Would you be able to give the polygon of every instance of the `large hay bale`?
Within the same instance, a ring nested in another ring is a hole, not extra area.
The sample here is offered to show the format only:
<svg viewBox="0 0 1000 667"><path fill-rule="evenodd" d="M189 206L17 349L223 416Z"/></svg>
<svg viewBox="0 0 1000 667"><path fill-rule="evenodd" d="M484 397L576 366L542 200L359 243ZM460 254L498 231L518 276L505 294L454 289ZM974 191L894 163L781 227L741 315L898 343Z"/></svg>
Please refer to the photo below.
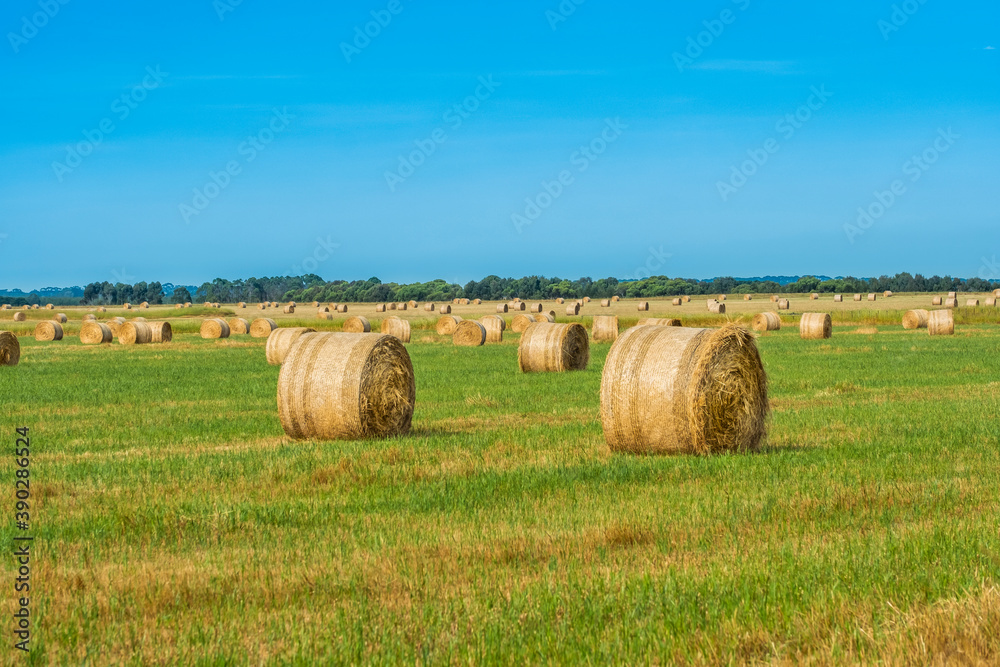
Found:
<svg viewBox="0 0 1000 667"><path fill-rule="evenodd" d="M954 335L954 318L953 311L949 310L934 310L929 313L927 326L929 335Z"/></svg>
<svg viewBox="0 0 1000 667"><path fill-rule="evenodd" d="M609 299L602 299L600 302L600 307L610 307L611 303Z"/></svg>
<svg viewBox="0 0 1000 667"><path fill-rule="evenodd" d="M265 318L257 318L252 323L249 331L252 338L266 338L277 328L277 324L273 319Z"/></svg>
<svg viewBox="0 0 1000 667"><path fill-rule="evenodd" d="M346 304L338 304L335 310L339 313L347 313L348 311L348 305Z"/></svg>
<svg viewBox="0 0 1000 667"><path fill-rule="evenodd" d="M288 305L283 308L283 313L288 314L294 314L295 312L296 307L293 305Z"/></svg>
<svg viewBox="0 0 1000 667"><path fill-rule="evenodd" d="M966 307L979 307L980 304L979 299L971 298L973 299L967 299Z"/></svg>
<svg viewBox="0 0 1000 667"><path fill-rule="evenodd" d="M571 316L575 316L579 314L580 306L579 302L574 302L574 303L566 307L566 315Z"/></svg>
<svg viewBox="0 0 1000 667"><path fill-rule="evenodd" d="M580 323L560 324L537 322L532 324L523 332L518 350L518 364L522 372L557 372L585 369L589 361L589 342L586 329Z"/></svg>
<svg viewBox="0 0 1000 667"><path fill-rule="evenodd" d="M267 339L265 350L266 360L271 365L281 365L286 358L289 352L298 339L304 334L309 333L314 333L315 329L304 327L288 327L284 328L277 328L271 332Z"/></svg>
<svg viewBox="0 0 1000 667"><path fill-rule="evenodd" d="M809 340L826 339L832 337L832 323L831 316L827 313L803 313L799 323L800 338Z"/></svg>
<svg viewBox="0 0 1000 667"><path fill-rule="evenodd" d="M835 294L834 297L834 302L843 302L843 295L841 294Z"/></svg>
<svg viewBox="0 0 1000 667"><path fill-rule="evenodd" d="M853 298L854 301L858 302L862 301L862 294L855 294Z"/></svg>
<svg viewBox="0 0 1000 667"><path fill-rule="evenodd" d="M945 299L944 305L948 308L958 308L958 299L953 297Z"/></svg>
<svg viewBox="0 0 1000 667"><path fill-rule="evenodd" d="M148 344L152 342L152 328L145 322L141 322L129 321L122 325L119 330L118 337L119 343L123 345L131 345Z"/></svg>
<svg viewBox="0 0 1000 667"><path fill-rule="evenodd" d="M734 325L728 325L718 330L665 327L637 327L627 330L612 347L605 364L601 384L601 418L605 439L612 451L641 454L708 453L757 450L765 434L768 414L767 379L753 336L746 330Z"/></svg>
<svg viewBox="0 0 1000 667"><path fill-rule="evenodd" d="M594 316L591 334L594 342L613 342L618 339L619 329L618 317L613 315L607 316Z"/></svg>
<svg viewBox="0 0 1000 667"><path fill-rule="evenodd" d="M638 321L637 326L673 326L678 327L682 326L681 320L674 318L643 318Z"/></svg>
<svg viewBox="0 0 1000 667"><path fill-rule="evenodd" d="M722 303L715 302L708 305L708 309L710 313L717 314L725 314L726 310L726 304Z"/></svg>
<svg viewBox="0 0 1000 667"><path fill-rule="evenodd" d="M939 306L943 305L943 298L939 296L936 296L932 298L932 305Z"/></svg>
<svg viewBox="0 0 1000 667"><path fill-rule="evenodd" d="M452 335L455 333L460 322L463 321L461 317L450 315L444 315L437 320L436 327L436 332L440 335Z"/></svg>
<svg viewBox="0 0 1000 667"><path fill-rule="evenodd" d="M777 306L778 310L790 310L790 304L789 300L785 299L778 299Z"/></svg>
<svg viewBox="0 0 1000 667"><path fill-rule="evenodd" d="M451 312L451 305L449 304L443 304L439 307L438 312L441 314L450 314Z"/></svg>
<svg viewBox="0 0 1000 667"><path fill-rule="evenodd" d="M172 325L168 322L163 321L161 322L155 322L147 323L151 331L151 343L168 343L172 341ZM245 320L242 321L246 324Z"/></svg>
<svg viewBox="0 0 1000 667"><path fill-rule="evenodd" d="M415 384L412 364L404 346L393 336L368 333L319 333L305 335L289 353L279 375L277 397L279 416L284 430L292 439L362 439L388 437L407 433L411 427L415 398Z"/></svg>
<svg viewBox="0 0 1000 667"><path fill-rule="evenodd" d="M203 321L200 328L200 334L203 339L213 339L228 338L231 332L228 323L224 320L220 318L210 318Z"/></svg>
<svg viewBox="0 0 1000 667"><path fill-rule="evenodd" d="M646 301L640 301L637 306L637 310L641 312L644 312L649 310L649 303Z"/></svg>
<svg viewBox="0 0 1000 667"><path fill-rule="evenodd" d="M510 304L510 310L517 311L525 311L526 307L526 303L519 301Z"/></svg>
<svg viewBox="0 0 1000 667"><path fill-rule="evenodd" d="M21 322L26 321L26 313L19 311L14 313L13 320L17 322Z"/></svg>
<svg viewBox="0 0 1000 667"><path fill-rule="evenodd" d="M52 320L59 323L64 324L68 322L67 316L63 313L59 313L53 316ZM978 306L978 300L977 303Z"/></svg>
<svg viewBox="0 0 1000 667"><path fill-rule="evenodd" d="M904 329L911 330L922 328L927 328L928 325L929 311L922 309L908 310L902 317L902 325Z"/></svg>
<svg viewBox="0 0 1000 667"><path fill-rule="evenodd" d="M235 317L228 320L228 324L230 329L231 334L245 335L250 332L250 325L249 321L243 318Z"/></svg>
<svg viewBox="0 0 1000 667"><path fill-rule="evenodd" d="M673 298L672 301L672 305L675 306L681 306L683 302L680 298Z"/></svg>
<svg viewBox="0 0 1000 667"><path fill-rule="evenodd" d="M18 339L12 332L6 331L0 331L0 366L17 366L20 358L20 347Z"/></svg>
<svg viewBox="0 0 1000 667"><path fill-rule="evenodd" d="M532 314L518 314L513 319L511 325L511 330L517 333L521 333L532 323L536 322L537 320Z"/></svg>
<svg viewBox="0 0 1000 667"><path fill-rule="evenodd" d="M494 315L488 315L479 320L486 332L486 343L500 343L503 339L503 333L506 328L506 323L504 319Z"/></svg>
<svg viewBox="0 0 1000 667"><path fill-rule="evenodd" d="M541 313L543 310L543 304L541 303L536 303L532 305L531 305L529 309L530 312L535 313Z"/></svg>
<svg viewBox="0 0 1000 667"><path fill-rule="evenodd" d="M472 320L461 320L457 324L452 336L453 344L457 346L481 346L485 344L487 336L486 328L479 322Z"/></svg>
<svg viewBox="0 0 1000 667"><path fill-rule="evenodd" d="M775 330L780 330L781 326L780 316L776 313L772 312L764 312L756 314L753 318L751 325L752 329L759 332L763 332Z"/></svg>
<svg viewBox="0 0 1000 667"><path fill-rule="evenodd" d="M409 343L411 338L411 328L410 321L393 316L382 321L381 326L381 333L390 335L395 337L404 343Z"/></svg>
<svg viewBox="0 0 1000 667"><path fill-rule="evenodd" d="M877 299L877 294L873 293L869 293L867 299L867 300L871 302L875 302Z"/></svg>
<svg viewBox="0 0 1000 667"><path fill-rule="evenodd" d="M114 336L110 328L106 324L88 321L82 324L79 336L82 344L89 345L97 345L112 342Z"/></svg>
<svg viewBox="0 0 1000 667"><path fill-rule="evenodd" d="M343 322L343 331L350 333L371 333L371 326L368 319L360 316L352 316Z"/></svg>
<svg viewBox="0 0 1000 667"><path fill-rule="evenodd" d="M37 323L34 332L35 340L45 342L62 340L63 336L63 329L60 323L53 321L43 321Z"/></svg>
<svg viewBox="0 0 1000 667"><path fill-rule="evenodd" d="M505 304L498 304L496 307L496 312L499 313L507 313L508 311L508 305L504 303Z"/></svg>
<svg viewBox="0 0 1000 667"><path fill-rule="evenodd" d="M426 303L424 306L424 310L428 312L434 312L437 306L433 303Z"/></svg>

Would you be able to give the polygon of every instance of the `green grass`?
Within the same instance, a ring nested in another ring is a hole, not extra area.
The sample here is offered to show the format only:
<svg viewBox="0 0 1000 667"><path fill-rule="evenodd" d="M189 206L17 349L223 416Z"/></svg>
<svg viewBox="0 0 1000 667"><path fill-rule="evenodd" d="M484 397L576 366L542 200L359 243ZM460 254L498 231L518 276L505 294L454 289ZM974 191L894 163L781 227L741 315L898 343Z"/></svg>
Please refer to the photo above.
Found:
<svg viewBox="0 0 1000 667"><path fill-rule="evenodd" d="M602 440L598 388L608 345L593 345L590 368L574 374L518 374L515 335L495 347L457 348L419 326L409 349L417 377L417 406L412 434L383 442L292 442L285 438L275 410L278 368L266 364L261 340L206 341L182 333L169 345L83 347L77 339L45 344L23 337L21 366L0 369L0 440L10 452L16 425L31 427L33 522L37 553L32 598L40 604L32 660L57 663L444 662L666 663L920 661L919 656L968 656L991 662L1000 657L1000 532L1000 425L1000 326L968 325L951 338L894 329L873 335L840 326L829 341L803 341L790 329L762 337L758 342L770 377L774 412L767 447L759 454L706 457L636 457L611 454ZM12 456L0 461L12 506ZM3 559L3 585L13 585L13 558ZM0 536L11 545L11 521L3 521Z"/></svg>

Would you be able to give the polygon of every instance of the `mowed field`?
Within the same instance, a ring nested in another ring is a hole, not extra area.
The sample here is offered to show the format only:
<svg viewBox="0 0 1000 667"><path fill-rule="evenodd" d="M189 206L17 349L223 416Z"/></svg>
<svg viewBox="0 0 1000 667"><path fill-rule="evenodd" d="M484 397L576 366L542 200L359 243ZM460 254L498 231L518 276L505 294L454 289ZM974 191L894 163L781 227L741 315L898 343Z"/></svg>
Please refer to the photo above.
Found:
<svg viewBox="0 0 1000 667"><path fill-rule="evenodd" d="M171 319L175 332L172 344L82 346L76 336L84 308L58 308L70 317L65 341L39 344L27 334L53 311L29 311L27 323L10 322L12 311L0 312L0 328L21 334L21 364L0 370L0 472L10 518L0 524L3 543L12 544L15 427L31 428L34 648L29 660L40 664L325 662L486 663L589 662L687 664L763 662L996 664L1000 653L1000 309L958 308L956 335L936 337L899 326L902 309L931 308L929 295L898 295L872 304L794 295L781 330L757 338L769 379L772 414L767 443L758 454L650 457L613 454L603 440L599 411L599 381L610 344L593 344L587 371L524 375L517 370L518 334L507 331L501 344L461 349L433 330L437 316L420 309L377 314L369 303L319 321L310 305L289 316L268 308L112 310L99 315ZM284 435L276 410L277 367L266 364L263 339L202 340L196 333L202 316L236 316L335 331L351 315L408 317L415 328L408 349L416 373L417 399L411 434L377 442L293 442ZM775 307L764 296L747 303L730 294L726 316L709 315L703 297L679 307L658 299L642 314L631 299L605 309L592 301L574 318L553 302L542 302L564 322L618 313L622 329L641 317L680 317L687 326L712 326ZM809 342L798 337L798 313L832 312L834 338ZM462 317L495 313L494 304L452 307ZM5 558L2 584L13 587L15 559ZM7 594L1 610L8 620L15 604Z"/></svg>

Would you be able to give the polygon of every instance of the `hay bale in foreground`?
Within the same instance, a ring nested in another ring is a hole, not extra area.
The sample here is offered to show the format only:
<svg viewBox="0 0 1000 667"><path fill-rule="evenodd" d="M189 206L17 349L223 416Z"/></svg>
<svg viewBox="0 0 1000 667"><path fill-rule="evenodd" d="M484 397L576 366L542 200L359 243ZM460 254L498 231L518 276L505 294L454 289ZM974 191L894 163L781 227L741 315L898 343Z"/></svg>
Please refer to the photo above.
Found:
<svg viewBox="0 0 1000 667"><path fill-rule="evenodd" d="M979 307L980 303L979 299L967 299L966 307Z"/></svg>
<svg viewBox="0 0 1000 667"><path fill-rule="evenodd" d="M26 321L26 313L19 311L14 313L13 320L17 322L22 322Z"/></svg>
<svg viewBox="0 0 1000 667"><path fill-rule="evenodd" d="M785 299L778 299L777 306L778 310L790 310L790 304L789 300Z"/></svg>
<svg viewBox="0 0 1000 667"><path fill-rule="evenodd" d="M53 316L52 320L59 323L64 324L68 322L67 316L63 313L59 313ZM978 300L977 303L978 305Z"/></svg>
<svg viewBox="0 0 1000 667"><path fill-rule="evenodd" d="M444 315L436 322L436 332L440 335L453 335L456 331L459 324L462 320L460 316Z"/></svg>
<svg viewBox="0 0 1000 667"><path fill-rule="evenodd" d="M311 333L303 337L287 356L279 374L277 396L279 418L287 435L296 440L311 439L323 440L380 438L404 434L410 430L415 400L415 382L412 364L405 348L394 336L368 333Z"/></svg>
<svg viewBox="0 0 1000 667"><path fill-rule="evenodd" d="M613 342L618 339L619 327L618 316L612 315L607 316L594 316L591 334L594 342Z"/></svg>
<svg viewBox="0 0 1000 667"><path fill-rule="evenodd" d="M88 321L83 323L79 335L81 343L85 345L97 345L112 342L114 336L110 328L106 324Z"/></svg>
<svg viewBox="0 0 1000 667"><path fill-rule="evenodd" d="M20 347L18 339L12 332L6 331L0 331L0 366L17 366L20 358Z"/></svg>
<svg viewBox="0 0 1000 667"><path fill-rule="evenodd" d="M953 311L949 310L934 310L929 313L927 326L929 335L954 335L954 318Z"/></svg>
<svg viewBox="0 0 1000 667"><path fill-rule="evenodd" d="M532 323L533 323L539 320L533 315L529 314L518 314L512 319L511 330L517 333L521 333Z"/></svg>
<svg viewBox="0 0 1000 667"><path fill-rule="evenodd" d="M395 337L404 343L409 343L411 338L411 327L409 321L393 316L382 321L381 326L381 333L390 335Z"/></svg>
<svg viewBox="0 0 1000 667"><path fill-rule="evenodd" d="M665 327L637 327L627 330L611 348L604 367L601 386L601 418L605 439L612 451L639 454L713 453L757 450L766 432L768 412L767 379L753 336L737 325L728 325L718 330Z"/></svg>
<svg viewBox="0 0 1000 667"><path fill-rule="evenodd" d="M34 336L36 341L46 342L63 340L63 329L60 323L53 321L43 321L36 324L34 331Z"/></svg>
<svg viewBox="0 0 1000 667"><path fill-rule="evenodd" d="M579 302L576 302L566 307L566 315L571 316L575 316L579 314L580 306Z"/></svg>
<svg viewBox="0 0 1000 667"><path fill-rule="evenodd" d="M518 350L518 364L522 372L558 372L585 369L589 361L589 342L586 329L580 323L560 324L537 322L532 324L523 332Z"/></svg>
<svg viewBox="0 0 1000 667"><path fill-rule="evenodd" d="M486 343L501 343L503 339L503 333L506 328L506 323L504 319L496 315L489 315L479 319L486 332Z"/></svg>
<svg viewBox="0 0 1000 667"><path fill-rule="evenodd" d="M835 294L834 297L834 302L843 302L843 295L841 294Z"/></svg>
<svg viewBox="0 0 1000 667"><path fill-rule="evenodd" d="M932 305L939 306L943 305L943 298L939 296L936 296L932 298Z"/></svg>
<svg viewBox="0 0 1000 667"><path fill-rule="evenodd" d="M929 311L922 309L908 310L902 317L902 325L904 329L911 330L922 328L927 328L928 325Z"/></svg>
<svg viewBox="0 0 1000 667"><path fill-rule="evenodd" d="M640 301L637 306L637 310L641 312L644 312L649 310L649 303L645 301Z"/></svg>
<svg viewBox="0 0 1000 667"><path fill-rule="evenodd" d="M827 339L832 337L832 323L831 316L827 313L804 313L799 321L800 338L810 340Z"/></svg>
<svg viewBox="0 0 1000 667"><path fill-rule="evenodd" d="M228 320L228 324L230 329L231 334L245 335L250 332L250 325L249 321L243 318L234 317Z"/></svg>
<svg viewBox="0 0 1000 667"><path fill-rule="evenodd" d="M147 323L151 331L151 342L155 344L160 343L168 343L172 341L172 327L170 323L165 321L160 322L155 322ZM244 319L243 323L247 323Z"/></svg>
<svg viewBox="0 0 1000 667"><path fill-rule="evenodd" d="M271 365L281 365L286 358L289 352L298 339L304 334L309 333L314 333L315 329L304 327L289 327L285 328L278 328L272 331L267 339L265 350L266 360Z"/></svg>
<svg viewBox="0 0 1000 667"><path fill-rule="evenodd" d="M708 305L708 312L715 314L725 314L726 310L726 306L724 303L714 302Z"/></svg>
<svg viewBox="0 0 1000 667"><path fill-rule="evenodd" d="M678 327L682 326L681 320L674 318L643 318L638 321L637 326L673 326Z"/></svg>
<svg viewBox="0 0 1000 667"><path fill-rule="evenodd" d="M119 343L123 345L131 345L148 344L152 342L152 331L150 326L145 322L139 322L132 321L124 323L119 330L118 337Z"/></svg>
<svg viewBox="0 0 1000 667"><path fill-rule="evenodd" d="M350 333L371 333L371 326L369 320L360 316L352 316L343 322L343 331Z"/></svg>
<svg viewBox="0 0 1000 667"><path fill-rule="evenodd" d="M451 305L447 304L442 304L439 308L438 310L439 314L450 314L451 312Z"/></svg>
<svg viewBox="0 0 1000 667"><path fill-rule="evenodd" d="M498 304L496 307L496 312L499 313L507 313L508 311L508 305L504 303L505 304Z"/></svg>
<svg viewBox="0 0 1000 667"><path fill-rule="evenodd" d="M763 332L775 330L780 330L781 326L780 316L776 313L772 312L762 312L754 316L751 325L752 329L759 332Z"/></svg>
<svg viewBox="0 0 1000 667"><path fill-rule="evenodd" d="M256 338L266 338L277 328L277 324L273 319L267 318L257 318L252 323L249 330L251 337Z"/></svg>
<svg viewBox="0 0 1000 667"><path fill-rule="evenodd" d="M481 346L485 344L487 336L487 332L484 326L479 322L472 320L461 320L457 324L452 336L453 344L457 346Z"/></svg>
<svg viewBox="0 0 1000 667"><path fill-rule="evenodd" d="M200 328L200 334L203 339L215 339L228 338L231 332L228 324L225 320L218 318L211 318L203 321Z"/></svg>

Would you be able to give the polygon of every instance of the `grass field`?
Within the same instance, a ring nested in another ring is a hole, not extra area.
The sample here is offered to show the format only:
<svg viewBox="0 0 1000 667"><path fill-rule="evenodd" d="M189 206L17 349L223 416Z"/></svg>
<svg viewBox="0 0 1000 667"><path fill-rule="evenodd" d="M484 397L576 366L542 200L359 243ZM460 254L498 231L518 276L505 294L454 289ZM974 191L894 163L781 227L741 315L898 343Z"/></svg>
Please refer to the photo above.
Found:
<svg viewBox="0 0 1000 667"><path fill-rule="evenodd" d="M579 373L519 375L515 334L484 348L457 348L433 331L428 313L406 311L421 323L408 347L418 380L413 431L406 437L374 442L291 442L281 430L274 399L279 368L265 364L264 341L241 336L222 341L201 341L191 319L169 345L84 347L77 338L45 344L23 336L21 365L0 370L0 440L11 453L17 425L31 427L35 626L33 662L71 664L116 662L246 664L252 662L605 663L855 662L993 664L1000 660L1000 332L996 309L959 310L957 335L941 338L902 328L844 315L829 341L802 341L791 325L758 340L768 374L773 414L767 446L758 454L705 457L640 457L611 454L604 442L599 417L599 384L609 345L592 345L590 368ZM13 456L0 459L5 498L13 505ZM13 585L14 560L5 558L2 585ZM0 534L9 545L16 531L4 520ZM714 319L692 300L692 318ZM2 615L9 620L14 601L5 595ZM280 315L323 328L337 324ZM587 316L606 311L588 303Z"/></svg>

